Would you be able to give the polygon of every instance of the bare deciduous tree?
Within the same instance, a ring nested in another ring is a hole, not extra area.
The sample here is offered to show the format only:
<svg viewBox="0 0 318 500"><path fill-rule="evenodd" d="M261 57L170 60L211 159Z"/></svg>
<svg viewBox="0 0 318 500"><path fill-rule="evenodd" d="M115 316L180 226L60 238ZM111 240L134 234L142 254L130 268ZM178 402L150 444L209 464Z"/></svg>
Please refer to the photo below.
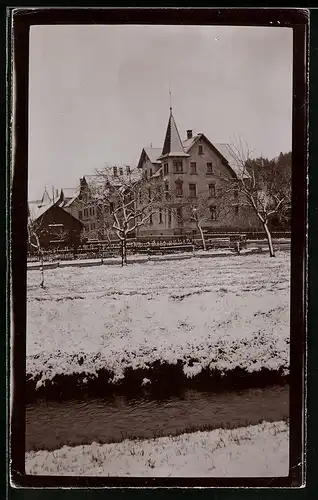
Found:
<svg viewBox="0 0 318 500"><path fill-rule="evenodd" d="M31 215L29 215L27 225L28 241L30 249L32 248L36 249L40 259L40 274L41 278L40 283L41 288L44 288L44 282L45 278L44 273L44 256L40 238L41 238L41 233L43 229L40 222L32 219Z"/></svg>
<svg viewBox="0 0 318 500"><path fill-rule="evenodd" d="M206 192L202 192L195 196L184 197L179 207L180 210L176 212L177 219L179 223L188 225L189 223L194 224L200 236L202 243L203 250L206 251L206 242L203 228L204 224L210 221L212 217L211 212L209 206L209 202L208 195Z"/></svg>
<svg viewBox="0 0 318 500"><path fill-rule="evenodd" d="M218 193L224 204L229 196L233 199L233 194L237 193L237 204L244 205L252 209L257 216L262 225L267 239L270 257L274 257L275 255L269 223L273 216L284 212L291 202L291 166L282 167L274 160L264 162L262 158L256 160L252 160L248 147L239 141L237 145L231 145L232 154L236 169L236 176L232 178L224 178L224 188Z"/></svg>
<svg viewBox="0 0 318 500"><path fill-rule="evenodd" d="M146 224L151 218L158 211L163 199L161 185L154 180L142 178L139 171L129 171L129 174L116 176L114 177L112 168L107 166L102 169L96 171L95 178L90 187L97 206L99 225L102 229L103 233L108 235L110 241L110 231L115 233L120 242L121 248L121 262L122 266L127 265L127 239L138 230L138 228Z"/></svg>

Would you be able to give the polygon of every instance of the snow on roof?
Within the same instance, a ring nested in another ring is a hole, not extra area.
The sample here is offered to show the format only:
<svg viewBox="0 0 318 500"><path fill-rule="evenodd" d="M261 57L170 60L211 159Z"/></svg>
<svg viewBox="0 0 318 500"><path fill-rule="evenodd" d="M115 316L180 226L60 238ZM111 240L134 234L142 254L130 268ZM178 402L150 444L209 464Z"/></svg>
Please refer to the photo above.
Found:
<svg viewBox="0 0 318 500"><path fill-rule="evenodd" d="M32 201L28 203L29 211L29 215L32 220L35 221L42 215L50 208L55 204L51 202L45 205L40 206L39 207L38 202L32 202Z"/></svg>
<svg viewBox="0 0 318 500"><path fill-rule="evenodd" d="M193 145L199 137L199 134L194 136L189 139L184 140L183 142L183 146L185 151L188 152L189 150Z"/></svg>
<svg viewBox="0 0 318 500"><path fill-rule="evenodd" d="M162 166L151 176L155 178L160 177L163 172L163 170Z"/></svg>
<svg viewBox="0 0 318 500"><path fill-rule="evenodd" d="M64 197L64 199L68 199L68 200L73 198L79 194L79 187L75 187L77 188L62 188L61 191L63 191Z"/></svg>
<svg viewBox="0 0 318 500"><path fill-rule="evenodd" d="M160 162L158 159L161 154L162 150L161 148L144 148L144 150L146 153L151 162L152 163L156 164L156 163L160 164Z"/></svg>

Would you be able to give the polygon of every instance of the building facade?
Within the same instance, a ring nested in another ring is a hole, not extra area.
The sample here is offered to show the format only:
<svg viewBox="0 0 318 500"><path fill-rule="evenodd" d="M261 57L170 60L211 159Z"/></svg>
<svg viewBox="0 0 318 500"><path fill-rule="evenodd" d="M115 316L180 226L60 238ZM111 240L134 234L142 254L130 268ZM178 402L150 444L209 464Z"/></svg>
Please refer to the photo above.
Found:
<svg viewBox="0 0 318 500"><path fill-rule="evenodd" d="M29 236L34 245L35 241L35 235L37 236L39 243L42 248L60 248L65 246L72 247L80 246L83 227L83 223L63 209L56 202L45 200L45 204L40 206L35 202L28 203L28 213L30 224L30 232ZM29 249L32 250L32 244Z"/></svg>
<svg viewBox="0 0 318 500"><path fill-rule="evenodd" d="M235 161L234 152L228 144L212 144L205 135L201 133L193 135L192 130L187 130L186 138L182 141L171 109L164 143L162 149L154 148L143 148L138 165L144 179L152 179L163 186L164 196L164 201L147 223L140 228L138 234L142 236L193 234L197 232L197 225L190 213L197 213L204 231L210 233L221 231L245 231L260 228L259 220L250 207L246 206L238 193L226 187L232 185L230 181L238 175L238 167Z"/></svg>

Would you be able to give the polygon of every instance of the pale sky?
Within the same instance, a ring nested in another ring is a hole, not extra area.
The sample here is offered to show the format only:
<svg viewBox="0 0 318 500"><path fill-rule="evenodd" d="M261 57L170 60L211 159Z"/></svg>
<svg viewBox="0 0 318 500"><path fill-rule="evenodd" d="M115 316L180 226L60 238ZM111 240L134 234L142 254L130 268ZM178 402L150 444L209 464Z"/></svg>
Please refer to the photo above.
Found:
<svg viewBox="0 0 318 500"><path fill-rule="evenodd" d="M188 26L75 26L32 26L30 38L29 122L29 199L41 198L45 185L50 193L53 188L76 187L81 176L92 173L105 164L123 164L136 165L143 147L162 147L169 114L169 85L171 89L173 112L181 137L185 139L186 129L204 133L212 142L233 142L235 137L241 137L257 157L261 155L271 158L291 150L292 132L292 28Z"/></svg>

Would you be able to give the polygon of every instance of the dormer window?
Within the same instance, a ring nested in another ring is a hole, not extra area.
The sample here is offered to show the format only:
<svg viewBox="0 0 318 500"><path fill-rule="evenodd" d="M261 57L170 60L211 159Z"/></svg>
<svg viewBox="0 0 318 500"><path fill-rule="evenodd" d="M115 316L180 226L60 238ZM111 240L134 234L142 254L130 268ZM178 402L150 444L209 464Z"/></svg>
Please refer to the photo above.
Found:
<svg viewBox="0 0 318 500"><path fill-rule="evenodd" d="M123 167L122 169L120 166L119 171L120 176L123 176Z"/></svg>
<svg viewBox="0 0 318 500"><path fill-rule="evenodd" d="M126 174L129 175L130 175L131 172L130 167L131 166L126 166Z"/></svg>
<svg viewBox="0 0 318 500"><path fill-rule="evenodd" d="M118 171L116 166L114 166L113 169L113 175L116 176L118 175Z"/></svg>
<svg viewBox="0 0 318 500"><path fill-rule="evenodd" d="M152 168L150 168L149 172L149 176L151 179L152 175Z"/></svg>
<svg viewBox="0 0 318 500"><path fill-rule="evenodd" d="M202 155L203 153L203 145L199 145L198 148L198 154Z"/></svg>
<svg viewBox="0 0 318 500"><path fill-rule="evenodd" d="M169 173L168 163L164 163L164 175L168 175Z"/></svg>

